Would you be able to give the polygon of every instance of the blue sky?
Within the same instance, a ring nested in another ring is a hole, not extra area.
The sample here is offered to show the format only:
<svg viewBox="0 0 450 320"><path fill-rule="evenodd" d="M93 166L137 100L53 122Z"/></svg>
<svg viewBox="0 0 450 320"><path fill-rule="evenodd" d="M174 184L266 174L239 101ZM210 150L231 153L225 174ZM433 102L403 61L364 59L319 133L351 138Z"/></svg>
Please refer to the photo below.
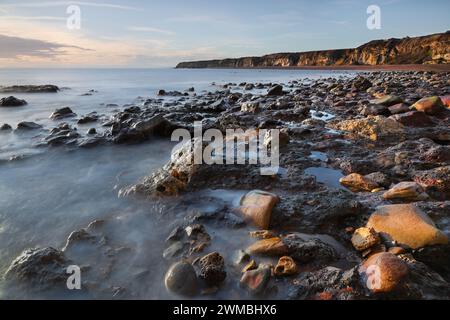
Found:
<svg viewBox="0 0 450 320"><path fill-rule="evenodd" d="M450 30L449 16L450 0L419 1L413 0L318 0L314 1L300 0L252 0L230 1L196 0L187 1L175 0L133 0L129 1L109 0L80 1L34 0L0 0L0 66L25 67L72 66L93 67L102 66L133 67L149 67L174 66L178 61L268 54L267 53L354 47L375 39L422 35ZM381 30L369 30L366 26L367 15L366 10L371 3L381 7ZM70 4L78 5L81 10L81 30L69 30L66 26L67 15L66 10Z"/></svg>

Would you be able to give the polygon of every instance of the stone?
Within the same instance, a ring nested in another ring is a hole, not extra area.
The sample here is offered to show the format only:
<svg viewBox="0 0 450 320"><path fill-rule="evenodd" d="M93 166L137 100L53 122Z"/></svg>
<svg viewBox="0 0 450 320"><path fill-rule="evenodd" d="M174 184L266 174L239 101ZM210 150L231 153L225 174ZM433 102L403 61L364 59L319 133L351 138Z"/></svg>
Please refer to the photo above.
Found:
<svg viewBox="0 0 450 320"><path fill-rule="evenodd" d="M425 192L423 188L418 183L414 182L401 182L393 187L383 194L383 198L387 200L394 200L417 201L422 201L428 199L429 197Z"/></svg>
<svg viewBox="0 0 450 320"><path fill-rule="evenodd" d="M423 98L415 103L411 108L425 113L429 115L433 115L437 114L441 112L445 109L444 105L441 99L437 96L432 96L434 97L429 97Z"/></svg>
<svg viewBox="0 0 450 320"><path fill-rule="evenodd" d="M157 94L158 96L162 96L166 95L166 91L162 89L158 90Z"/></svg>
<svg viewBox="0 0 450 320"><path fill-rule="evenodd" d="M278 147L280 148L285 146L289 143L290 139L290 137L287 131L288 130L283 129L278 131ZM264 142L263 142L265 146L269 146L272 147L272 142L274 138L274 137L271 131L267 131L264 137Z"/></svg>
<svg viewBox="0 0 450 320"><path fill-rule="evenodd" d="M18 107L26 105L28 103L24 100L15 98L14 96L11 96L3 98L0 101L0 107Z"/></svg>
<svg viewBox="0 0 450 320"><path fill-rule="evenodd" d="M244 273L240 281L240 285L252 294L257 295L262 294L266 288L270 280L271 276L271 271L269 267L264 266L259 268L255 270L251 270Z"/></svg>
<svg viewBox="0 0 450 320"><path fill-rule="evenodd" d="M196 294L198 290L198 281L196 273L192 265L185 261L179 261L172 265L167 272L165 276L165 285L168 290L176 294L186 296L191 296Z"/></svg>
<svg viewBox="0 0 450 320"><path fill-rule="evenodd" d="M201 258L199 262L201 270L200 271L199 278L203 279L209 286L217 286L221 284L225 279L227 274L225 270L225 266L223 257L217 252L213 252Z"/></svg>
<svg viewBox="0 0 450 320"><path fill-rule="evenodd" d="M448 199L450 196L450 166L444 166L424 171L420 171L416 172L413 176L413 180L423 186L428 194L432 196L431 192L438 192L447 197Z"/></svg>
<svg viewBox="0 0 450 320"><path fill-rule="evenodd" d="M285 256L280 258L277 264L274 269L274 274L277 276L289 276L294 275L298 273L298 269L297 265L294 260L290 257L289 256Z"/></svg>
<svg viewBox="0 0 450 320"><path fill-rule="evenodd" d="M17 124L17 130L33 130L42 128L42 126L38 124L33 122L28 122L24 121Z"/></svg>
<svg viewBox="0 0 450 320"><path fill-rule="evenodd" d="M68 107L64 107L59 109L58 109L53 112L50 117L50 119L56 120L69 117L73 117L77 115Z"/></svg>
<svg viewBox="0 0 450 320"><path fill-rule="evenodd" d="M388 108L389 112L393 115L405 113L410 111L410 106L404 103L398 103L400 104L396 104Z"/></svg>
<svg viewBox="0 0 450 320"><path fill-rule="evenodd" d="M6 124L2 124L0 127L0 131L8 131L12 130L12 127L8 124L4 123Z"/></svg>
<svg viewBox="0 0 450 320"><path fill-rule="evenodd" d="M370 103L382 105L388 107L398 104L403 102L404 101L400 98L396 96L391 95L387 95L385 96L384 96L374 100L371 100Z"/></svg>
<svg viewBox="0 0 450 320"><path fill-rule="evenodd" d="M337 259L337 254L333 247L319 239L315 238L308 239L303 237L302 234L292 233L282 238L282 240L288 251L290 256L297 261L303 263L307 263L314 262L319 263L328 262Z"/></svg>
<svg viewBox="0 0 450 320"><path fill-rule="evenodd" d="M88 135L93 135L97 134L97 132L95 128L90 128L87 132Z"/></svg>
<svg viewBox="0 0 450 320"><path fill-rule="evenodd" d="M364 106L361 110L360 114L364 116L374 115L373 116L379 115L383 115L387 116L390 115L389 109L385 106L383 105L373 104L369 104L371 105Z"/></svg>
<svg viewBox="0 0 450 320"><path fill-rule="evenodd" d="M395 246L396 247L392 247L388 249L388 252L393 254L396 255L404 254L406 251L405 249L401 247Z"/></svg>
<svg viewBox="0 0 450 320"><path fill-rule="evenodd" d="M372 228L367 228L363 227L356 230L355 231L353 235L351 240L352 244L356 250L361 251L367 250L375 245L380 243L380 238L377 232Z"/></svg>
<svg viewBox="0 0 450 320"><path fill-rule="evenodd" d="M282 256L288 254L288 249L280 238L275 237L273 238L260 240L248 247L245 251L251 254L269 255L274 256Z"/></svg>
<svg viewBox="0 0 450 320"><path fill-rule="evenodd" d="M272 232L268 230L256 230L258 231L253 231L249 232L249 235L253 238L264 239L268 239L276 237L276 235Z"/></svg>
<svg viewBox="0 0 450 320"><path fill-rule="evenodd" d="M450 108L450 95L445 95L447 96L441 96L440 98L444 105L448 107L446 108Z"/></svg>
<svg viewBox="0 0 450 320"><path fill-rule="evenodd" d="M371 86L372 88L372 82L366 78L364 77L358 77L353 81L352 88L354 89L362 92L368 90Z"/></svg>
<svg viewBox="0 0 450 320"><path fill-rule="evenodd" d="M244 273L251 270L255 270L259 267L258 266L255 260L251 260L250 262L246 264L244 268L242 269L242 273Z"/></svg>
<svg viewBox="0 0 450 320"><path fill-rule="evenodd" d="M268 90L267 96L280 96L284 94L283 89L284 88L280 85L276 85L272 87Z"/></svg>
<svg viewBox="0 0 450 320"><path fill-rule="evenodd" d="M409 112L393 115L391 118L405 126L410 127L427 127L432 126L435 124L434 123L425 113L417 111L409 111Z"/></svg>
<svg viewBox="0 0 450 320"><path fill-rule="evenodd" d="M390 183L391 185L389 177L385 174L381 172L374 172L364 176L365 179L374 183L375 183L381 187L389 187Z"/></svg>
<svg viewBox="0 0 450 320"><path fill-rule="evenodd" d="M370 217L366 226L373 229L389 241L394 241L400 245L414 249L418 249L426 246L438 244L447 244L448 240L447 236L435 226L434 222L421 210L417 207L411 204L398 204L394 205L380 206Z"/></svg>
<svg viewBox="0 0 450 320"><path fill-rule="evenodd" d="M339 181L342 185L346 187L355 192L364 191L369 191L369 192L379 187L379 185L375 182L357 173L353 173L349 175L341 178Z"/></svg>
<svg viewBox="0 0 450 320"><path fill-rule="evenodd" d="M33 249L26 250L12 262L6 272L4 277L6 281L11 281L17 284L29 286L39 290L51 289L59 285L64 289L67 278L66 269L68 265L68 261L63 252L50 247L47 248Z"/></svg>
<svg viewBox="0 0 450 320"><path fill-rule="evenodd" d="M393 119L382 116L368 116L367 118L361 119L354 119L341 121L336 123L331 123L327 125L333 129L344 131L359 135L367 138L371 140L375 141L387 138L397 138L405 133L405 129L403 125Z"/></svg>
<svg viewBox="0 0 450 320"><path fill-rule="evenodd" d="M259 102L255 101L256 102L246 102L241 104L241 112L251 113L255 113L259 112Z"/></svg>
<svg viewBox="0 0 450 320"><path fill-rule="evenodd" d="M272 212L272 210L279 200L278 196L267 192L258 190L254 190L246 194L241 200L239 209L240 213L244 216L247 221L249 221L261 229L266 230L269 228Z"/></svg>
<svg viewBox="0 0 450 320"><path fill-rule="evenodd" d="M369 290L374 293L386 293L394 291L400 287L409 273L408 264L393 254L384 252L382 253L378 253L371 256L364 262L359 269L363 281Z"/></svg>

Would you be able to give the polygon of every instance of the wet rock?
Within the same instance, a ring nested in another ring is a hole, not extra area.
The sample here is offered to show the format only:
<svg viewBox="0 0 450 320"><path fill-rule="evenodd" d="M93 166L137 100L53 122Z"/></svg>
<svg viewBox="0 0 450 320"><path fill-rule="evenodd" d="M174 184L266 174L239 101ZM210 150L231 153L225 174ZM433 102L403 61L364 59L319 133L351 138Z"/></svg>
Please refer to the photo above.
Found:
<svg viewBox="0 0 450 320"><path fill-rule="evenodd" d="M201 258L199 262L200 268L200 272L199 277L205 281L209 286L217 286L221 284L225 279L227 274L225 270L225 265L223 257L217 252L213 252Z"/></svg>
<svg viewBox="0 0 450 320"><path fill-rule="evenodd" d="M364 251L380 243L380 238L378 234L374 229L370 228L364 228L364 227L356 230L353 235L351 241L355 249L359 251Z"/></svg>
<svg viewBox="0 0 450 320"><path fill-rule="evenodd" d="M285 256L280 258L277 264L274 269L274 274L277 276L289 276L297 274L299 271L297 265L294 260L290 257L289 256Z"/></svg>
<svg viewBox="0 0 450 320"><path fill-rule="evenodd" d="M447 96L441 96L440 98L444 105L448 107L446 108L450 108L450 95L445 95Z"/></svg>
<svg viewBox="0 0 450 320"><path fill-rule="evenodd" d="M162 89L158 90L157 94L158 96L162 96L166 95L166 91Z"/></svg>
<svg viewBox="0 0 450 320"><path fill-rule="evenodd" d="M2 124L0 127L0 131L8 131L12 130L12 127L8 124L4 123L6 124Z"/></svg>
<svg viewBox="0 0 450 320"><path fill-rule="evenodd" d="M408 275L409 271L408 266L404 261L391 253L383 252L371 256L363 263L359 269L363 281L371 292L378 293L382 293L391 292L398 289L402 285L404 280Z"/></svg>
<svg viewBox="0 0 450 320"><path fill-rule="evenodd" d="M26 250L12 262L5 274L5 281L11 281L20 285L30 286L36 289L40 290L60 288L64 289L67 278L66 269L68 265L68 261L62 252L53 248L47 247L49 248L37 249L30 249Z"/></svg>
<svg viewBox="0 0 450 320"><path fill-rule="evenodd" d="M251 222L258 227L265 230L269 228L272 211L273 207L278 203L279 199L276 195L266 192L258 190L254 190L245 195L241 200L239 210L246 219Z"/></svg>
<svg viewBox="0 0 450 320"><path fill-rule="evenodd" d="M304 239L301 235L293 233L283 237L282 241L288 251L290 256L297 261L303 263L308 263L312 262L319 263L328 262L337 259L337 254L333 247L319 239Z"/></svg>
<svg viewBox="0 0 450 320"><path fill-rule="evenodd" d="M401 103L394 105L388 108L389 112L393 115L395 115L405 113L410 111L410 106L404 103Z"/></svg>
<svg viewBox="0 0 450 320"><path fill-rule="evenodd" d="M198 283L197 276L195 270L192 265L185 261L179 261L171 266L167 272L165 276L165 285L168 290L176 294L187 296L191 296L196 294L198 290Z"/></svg>
<svg viewBox="0 0 450 320"><path fill-rule="evenodd" d="M76 122L79 124L85 124L94 122L98 121L98 116L96 115L87 115L81 118Z"/></svg>
<svg viewBox="0 0 450 320"><path fill-rule="evenodd" d="M26 105L28 103L24 100L18 99L13 96L9 96L11 97L2 98L0 101L0 107L18 107Z"/></svg>
<svg viewBox="0 0 450 320"><path fill-rule="evenodd" d="M445 244L443 245L439 245L429 246L413 251L413 255L415 259L419 261L424 263L440 274L448 281L450 280L450 266L448 261L450 261L450 244Z"/></svg>
<svg viewBox="0 0 450 320"><path fill-rule="evenodd" d="M355 192L364 191L369 191L369 192L379 187L379 185L375 182L371 180L371 179L356 173L353 173L349 175L340 179L339 182L344 186Z"/></svg>
<svg viewBox="0 0 450 320"><path fill-rule="evenodd" d="M385 174L381 172L374 172L364 176L365 179L374 183L381 187L389 187L390 183L391 185L389 177Z"/></svg>
<svg viewBox="0 0 450 320"><path fill-rule="evenodd" d="M42 128L42 126L36 123L32 122L27 122L26 121L18 123L17 128L17 130L34 130Z"/></svg>
<svg viewBox="0 0 450 320"><path fill-rule="evenodd" d="M353 81L352 88L353 89L357 91L365 91L371 87L372 87L372 82L368 79L364 77L358 77Z"/></svg>
<svg viewBox="0 0 450 320"><path fill-rule="evenodd" d="M429 245L442 244L447 244L448 240L447 236L435 226L434 222L421 210L417 207L411 204L400 204L396 205L379 206L376 211L371 216L367 224L367 228L372 228L384 238L390 241L394 241L400 245L415 249L421 248Z"/></svg>
<svg viewBox="0 0 450 320"><path fill-rule="evenodd" d="M360 114L364 116L368 116L370 115L374 116L381 115L387 116L390 115L389 109L386 106L374 104L371 104L367 106L364 106L361 110Z"/></svg>
<svg viewBox="0 0 450 320"><path fill-rule="evenodd" d="M235 264L239 265L243 263L250 261L250 255L246 252L243 250L239 250L237 253L235 261Z"/></svg>
<svg viewBox="0 0 450 320"><path fill-rule="evenodd" d="M64 107L59 109L58 109L53 112L50 117L50 119L57 120L65 118L77 116L76 115L69 107Z"/></svg>
<svg viewBox="0 0 450 320"><path fill-rule="evenodd" d="M284 95L283 88L281 85L276 85L272 87L268 90L267 96L279 96Z"/></svg>
<svg viewBox="0 0 450 320"><path fill-rule="evenodd" d="M0 87L0 92L3 93L12 93L10 92L19 93L55 93L59 91L58 87L54 85L17 85L13 86L5 87Z"/></svg>
<svg viewBox="0 0 450 320"><path fill-rule="evenodd" d="M264 239L256 242L247 248L245 251L252 255L253 254L267 255L274 256L282 256L288 254L288 249L281 239L277 237L274 238Z"/></svg>
<svg viewBox="0 0 450 320"><path fill-rule="evenodd" d="M79 229L81 230L74 231L70 234L62 251L65 252L70 248L80 243L81 242L90 241L96 238L84 229Z"/></svg>
<svg viewBox="0 0 450 320"><path fill-rule="evenodd" d="M278 131L278 148L284 147L285 146L289 143L290 139L289 133L284 129ZM273 133L271 131L267 131L267 132L264 137L264 142L263 142L265 146L269 146L272 147L272 142L274 139Z"/></svg>
<svg viewBox="0 0 450 320"><path fill-rule="evenodd" d="M428 199L429 197L421 186L415 182L401 182L393 187L385 193L383 194L383 198L387 200L394 200L415 201L420 201Z"/></svg>
<svg viewBox="0 0 450 320"><path fill-rule="evenodd" d="M435 124L434 123L425 113L417 111L412 111L404 113L403 113L392 116L391 118L405 126L410 127L427 127L432 126Z"/></svg>
<svg viewBox="0 0 450 320"><path fill-rule="evenodd" d="M404 126L398 122L393 119L388 118L381 116L369 116L368 118L362 119L345 120L337 123L329 124L331 128L352 133L363 136L374 141L379 140L385 138L391 138L401 136L405 131Z"/></svg>
<svg viewBox="0 0 450 320"><path fill-rule="evenodd" d="M90 128L87 132L88 135L93 135L97 134L97 132L95 128Z"/></svg>
<svg viewBox="0 0 450 320"><path fill-rule="evenodd" d="M252 238L263 239L268 239L276 237L276 235L272 232L268 230L256 230L258 231L253 231L249 232L249 234Z"/></svg>
<svg viewBox="0 0 450 320"><path fill-rule="evenodd" d="M269 267L264 266L255 270L251 270L244 273L240 281L241 287L245 288L249 293L253 295L257 295L262 294L265 290L270 280L271 276L271 271Z"/></svg>
<svg viewBox="0 0 450 320"><path fill-rule="evenodd" d="M175 257L179 256L183 253L185 248L185 244L184 243L180 241L177 241L173 243L163 251L163 258L167 259L171 259Z"/></svg>
<svg viewBox="0 0 450 320"><path fill-rule="evenodd" d="M403 102L403 100L397 96L387 95L380 98L370 101L373 104L383 105L384 106L389 107Z"/></svg>
<svg viewBox="0 0 450 320"><path fill-rule="evenodd" d="M255 113L259 112L259 102L257 101L253 102L246 102L241 104L241 112L251 113Z"/></svg>
<svg viewBox="0 0 450 320"><path fill-rule="evenodd" d="M251 270L255 270L259 267L258 266L255 260L252 260L246 264L242 270L242 273L244 273Z"/></svg>
<svg viewBox="0 0 450 320"><path fill-rule="evenodd" d="M425 113L430 115L434 115L439 113L445 110L444 104L443 103L441 99L437 96L432 96L434 97L430 97L424 98L416 102L411 108Z"/></svg>
<svg viewBox="0 0 450 320"><path fill-rule="evenodd" d="M428 194L432 196L443 197L450 198L450 166L444 166L433 169L424 171L419 171L414 174L413 180L423 186Z"/></svg>

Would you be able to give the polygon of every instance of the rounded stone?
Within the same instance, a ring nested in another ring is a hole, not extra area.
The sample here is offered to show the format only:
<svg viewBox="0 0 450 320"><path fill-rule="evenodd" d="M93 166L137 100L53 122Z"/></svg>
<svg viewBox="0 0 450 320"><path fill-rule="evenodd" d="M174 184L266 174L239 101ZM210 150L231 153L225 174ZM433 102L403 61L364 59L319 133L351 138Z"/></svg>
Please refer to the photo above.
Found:
<svg viewBox="0 0 450 320"><path fill-rule="evenodd" d="M176 294L187 296L191 296L196 294L198 287L197 276L195 270L191 264L185 261L179 261L171 266L167 272L165 276L165 285L168 290Z"/></svg>

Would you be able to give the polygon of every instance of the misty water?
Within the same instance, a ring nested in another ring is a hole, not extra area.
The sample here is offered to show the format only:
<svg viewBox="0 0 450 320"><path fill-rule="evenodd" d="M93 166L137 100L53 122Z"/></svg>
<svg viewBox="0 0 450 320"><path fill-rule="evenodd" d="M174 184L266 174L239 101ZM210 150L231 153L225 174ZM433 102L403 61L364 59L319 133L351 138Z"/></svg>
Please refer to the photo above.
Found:
<svg viewBox="0 0 450 320"><path fill-rule="evenodd" d="M122 70L20 69L2 69L0 73L0 85L53 84L63 89L57 93L13 94L18 98L27 100L28 106L16 108L0 108L0 124L8 122L14 129L20 121L33 121L43 126L42 130L20 133L14 131L0 133L0 274L4 273L12 260L25 249L50 246L61 249L72 231L87 227L94 220L105 220L100 234L107 239L109 249L115 252L113 261L104 255L104 251L93 251L89 248L72 253L73 257L82 262L92 276L108 269L110 274L102 281L95 279L97 283L89 292L48 291L33 293L24 288L3 288L0 280L0 298L49 297L68 298L120 298L169 299L174 298L164 287L163 278L169 264L161 257L165 246L164 240L173 228L175 222L183 219L187 211L215 212L214 203L235 206L246 190L206 190L197 194L184 196L166 205L154 201L118 198L119 189L134 183L168 162L174 142L155 139L139 145L103 146L87 149L50 148L39 146L39 142L60 122L67 122L84 132L92 127L102 130L99 125L75 125L75 119L50 120L49 116L56 109L67 105L80 116L96 111L106 117L131 105L140 105L146 98L154 98L158 89L182 91L193 86L198 91L219 89L211 83L223 84L230 82L282 82L310 78L349 76L350 72L330 72L287 70L184 70L164 69L158 70L132 69ZM215 224L207 227L212 240L208 251L219 250L231 262L233 252L246 247L251 241L247 234L247 226L242 229L223 228ZM224 290L211 297L229 299L246 297L234 282L226 281ZM91 90L96 90L90 95L84 95ZM178 211L177 202L183 202ZM227 269L230 274L238 271ZM221 200L212 203L212 198ZM318 155L319 160L326 155Z"/></svg>

